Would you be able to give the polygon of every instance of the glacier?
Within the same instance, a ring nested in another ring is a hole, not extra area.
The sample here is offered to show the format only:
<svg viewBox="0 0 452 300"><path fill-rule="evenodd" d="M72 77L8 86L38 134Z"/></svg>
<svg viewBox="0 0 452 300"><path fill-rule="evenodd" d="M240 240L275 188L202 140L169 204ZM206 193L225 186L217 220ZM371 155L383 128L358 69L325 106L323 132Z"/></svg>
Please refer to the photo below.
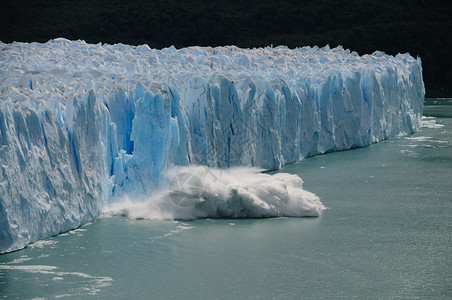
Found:
<svg viewBox="0 0 452 300"><path fill-rule="evenodd" d="M260 217L286 215L305 216L318 215L324 207L316 196L301 189L302 181L287 174L261 177L257 171L237 171L235 176L258 176L256 180L243 183L232 181L226 176L216 183L201 176L199 165L219 178L218 170L248 167L271 170L313 155L362 147L399 135L414 133L420 126L425 92L420 58L415 59L407 53L390 56L378 51L362 56L341 47L306 47L291 49L282 46L250 49L242 49L234 46L151 49L147 45L133 46L121 44L95 44L58 38L45 43L0 43L0 253L17 250L37 240L75 228L96 218L104 208L132 198L140 211L145 204L148 216L153 214L148 198L158 198L159 209L168 210L169 203L165 197L155 195L168 188L174 168L195 166L192 170L208 188L199 205L168 216L173 217L243 216ZM265 189L269 184L272 188L262 193L255 186Z"/></svg>

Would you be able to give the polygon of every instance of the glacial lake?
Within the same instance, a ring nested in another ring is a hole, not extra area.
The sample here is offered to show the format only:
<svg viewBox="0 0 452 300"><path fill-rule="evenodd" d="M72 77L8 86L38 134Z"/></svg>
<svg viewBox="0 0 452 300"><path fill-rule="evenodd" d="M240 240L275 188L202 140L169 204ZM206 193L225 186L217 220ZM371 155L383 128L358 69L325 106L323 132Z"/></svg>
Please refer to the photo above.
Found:
<svg viewBox="0 0 452 300"><path fill-rule="evenodd" d="M320 197L327 208L319 218L225 219L208 219L189 221L167 221L133 220L125 218L101 218L76 230L35 243L25 249L0 256L0 298L11 299L307 299L452 299L452 99L426 99L424 126L414 135L400 137L364 148L313 157L285 166L280 172L297 173L304 181L304 188Z"/></svg>

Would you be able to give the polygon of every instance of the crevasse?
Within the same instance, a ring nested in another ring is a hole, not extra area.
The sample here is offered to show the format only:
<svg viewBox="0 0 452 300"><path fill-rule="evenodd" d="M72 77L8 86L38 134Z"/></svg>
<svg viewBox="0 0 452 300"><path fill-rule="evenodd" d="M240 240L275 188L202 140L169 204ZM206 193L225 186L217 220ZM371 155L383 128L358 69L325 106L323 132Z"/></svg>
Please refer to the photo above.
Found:
<svg viewBox="0 0 452 300"><path fill-rule="evenodd" d="M99 215L102 206L124 196L143 199L168 185L167 170L173 166L200 165L222 168L249 166L265 169L275 169L303 158L323 153L361 147L402 134L414 133L420 126L425 91L422 76L421 61L406 54L390 56L380 52L362 56L339 47L332 49L325 47L239 49L233 46L212 48L202 47L151 49L146 45L139 46L90 44L60 38L44 43L0 43L0 253L19 249L36 240L78 227Z"/></svg>

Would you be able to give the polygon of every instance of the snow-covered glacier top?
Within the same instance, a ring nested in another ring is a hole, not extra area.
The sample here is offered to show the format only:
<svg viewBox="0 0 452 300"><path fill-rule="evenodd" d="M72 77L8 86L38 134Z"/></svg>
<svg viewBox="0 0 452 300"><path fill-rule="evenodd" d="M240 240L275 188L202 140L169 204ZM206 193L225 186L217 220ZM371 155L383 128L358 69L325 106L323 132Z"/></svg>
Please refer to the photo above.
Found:
<svg viewBox="0 0 452 300"><path fill-rule="evenodd" d="M339 47L332 49L325 47L239 49L234 46L151 49L146 45L137 46L100 44L94 45L60 38L44 43L0 43L0 253L22 247L31 241L77 227L97 216L103 206L125 198L140 199L153 198L155 210L165 210L165 215L171 217L220 216L232 217L294 215L318 215L323 207L317 197L301 189L302 180L291 175L274 177L254 171L233 171L234 176L254 177L253 180L237 181L231 176L206 168L254 167L262 169L277 169L283 165L312 155L364 146L401 134L412 133L420 126L424 93L421 62L405 53L393 57L380 52L362 56ZM172 178L194 180L193 175L206 185L191 208L172 209L173 201L157 193L171 186ZM174 175L175 168L183 173Z"/></svg>
<svg viewBox="0 0 452 300"><path fill-rule="evenodd" d="M70 41L60 37L45 44L34 43L30 44L22 43L5 44L0 42L1 52L1 65L2 79L2 89L10 87L23 88L31 87L33 99L49 101L47 93L67 97L80 88L100 90L113 88L117 84L129 89L138 82L146 86L156 82L172 82L182 86L191 78L195 76L210 78L222 76L232 81L242 81L251 76L261 78L267 81L277 78L282 78L291 89L307 81L314 86L322 84L328 77L338 75L351 76L356 72L365 73L374 71L379 79L391 69L395 71L398 79L409 79L410 67L419 63L407 53L393 57L377 51L370 55L360 56L355 52L339 47L332 49L328 46L322 48L314 47L307 47L292 49L283 46L252 49L242 49L234 46L218 47L193 47L178 49L171 47L160 50L150 48L146 45L132 46L121 44L110 45L106 44L88 44L83 41Z"/></svg>

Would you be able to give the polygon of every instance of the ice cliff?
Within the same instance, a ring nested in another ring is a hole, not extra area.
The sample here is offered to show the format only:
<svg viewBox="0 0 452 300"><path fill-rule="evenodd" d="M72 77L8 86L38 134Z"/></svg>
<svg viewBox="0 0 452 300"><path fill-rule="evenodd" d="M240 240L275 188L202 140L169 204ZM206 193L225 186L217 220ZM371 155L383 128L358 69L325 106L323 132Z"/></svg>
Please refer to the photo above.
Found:
<svg viewBox="0 0 452 300"><path fill-rule="evenodd" d="M82 41L56 39L44 44L24 43L0 44L0 253L19 249L36 240L74 228L95 218L103 206L123 197L142 199L168 186L168 169L173 166L202 165L221 168L237 166L251 166L264 169L274 169L308 156L364 146L398 135L413 133L420 125L424 93L421 63L406 53L392 57L380 52L362 56L339 47L333 49L304 47L291 50L285 47L251 49L241 49L233 46L212 48L206 47L151 49L146 45L141 46L89 44ZM290 215L286 208L282 209L276 204L265 211L269 203L262 203L264 212L255 216ZM289 195L283 181L278 179L284 188L281 195ZM260 197L250 195L251 203ZM289 181L301 185L297 180L291 177ZM307 215L316 214L308 210Z"/></svg>

